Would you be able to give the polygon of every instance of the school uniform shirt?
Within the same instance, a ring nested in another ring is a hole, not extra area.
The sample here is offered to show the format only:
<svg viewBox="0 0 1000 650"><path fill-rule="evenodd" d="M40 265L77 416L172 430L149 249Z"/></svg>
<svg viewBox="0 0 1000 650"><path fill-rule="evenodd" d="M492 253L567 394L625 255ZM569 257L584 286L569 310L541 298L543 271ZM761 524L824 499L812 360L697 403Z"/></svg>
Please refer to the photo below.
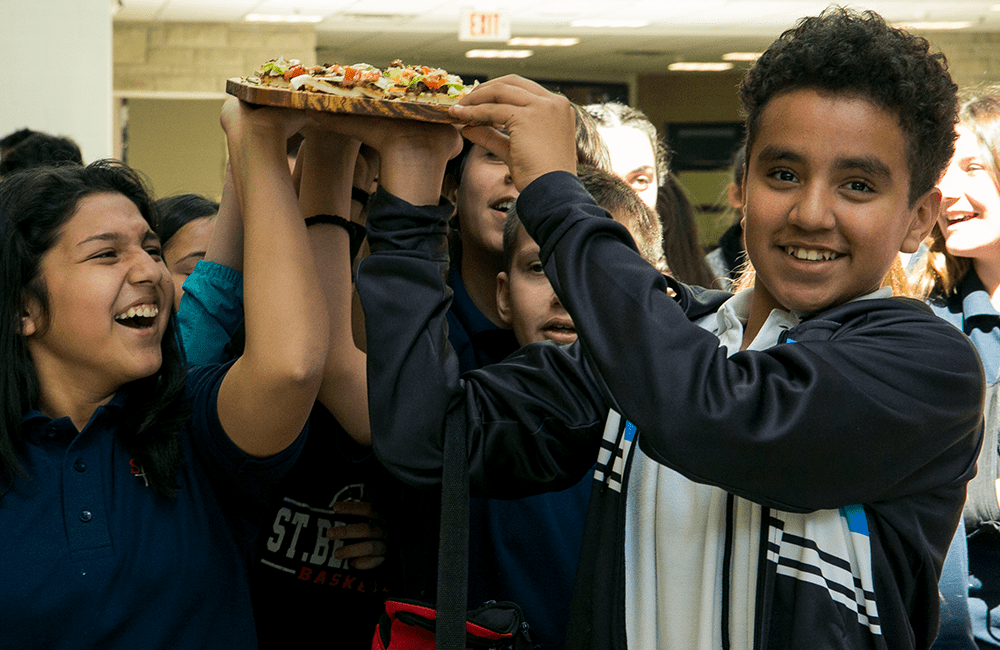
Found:
<svg viewBox="0 0 1000 650"><path fill-rule="evenodd" d="M957 531L943 569L940 587L943 599L941 632L934 645L935 650L986 648L1000 648L1000 533L994 524L984 522L978 517L971 519L967 510L966 521ZM971 268L946 300L931 301L931 306L935 313L969 336L982 361L990 392L997 392L1000 372L1000 313L993 307L990 296L975 271ZM980 474L970 486L970 496L975 496L971 490L982 491L980 503L991 502L991 507L985 510L993 521L1000 519L1000 507L996 503L994 482L997 476L989 471L991 464L985 457L980 463ZM996 430L986 432L991 445L984 442L983 454L997 454Z"/></svg>
<svg viewBox="0 0 1000 650"><path fill-rule="evenodd" d="M369 647L385 601L398 579L398 568L392 558L372 569L358 569L351 560L334 557L344 541L326 539L329 527L356 522L356 518L333 512L333 503L351 501L372 502L377 485L389 478L370 449L355 442L328 410L317 401L309 417L310 434L297 461L276 488L266 508L261 512L260 535L250 566L250 588L257 624L258 639L261 650L311 644L319 633L333 647L356 648ZM179 314L180 331L190 363L227 358L226 345L243 319L242 274L223 265L201 260L184 284L185 292Z"/></svg>
<svg viewBox="0 0 1000 650"><path fill-rule="evenodd" d="M371 413L375 451L392 472L418 486L440 482L442 429L454 409L469 440L470 485L474 494L510 498L573 486L597 461L565 648L675 648L928 648L937 631L939 569L958 521L981 438L982 370L969 341L918 301L877 297L849 302L812 315L774 315L759 344L767 349L730 352L707 322L728 295L672 284L677 298L667 296L667 280L640 258L626 229L595 205L574 175L556 171L537 179L519 195L518 210L560 299L573 317L581 339L568 347L542 343L526 346L504 361L460 376L444 337L444 216L378 192L368 220L371 254L359 267L358 288L368 316L370 400L394 400L394 408ZM701 582L673 619L658 605L697 573ZM662 531L702 531L700 548L675 549ZM673 554L701 550L695 567L678 567ZM655 510L629 503L633 493L655 493ZM655 576L637 576L643 561L655 562ZM655 619L644 623L641 606L656 606ZM647 480L650 470L675 473Z"/></svg>
<svg viewBox="0 0 1000 650"><path fill-rule="evenodd" d="M264 498L297 459L305 436L277 456L261 460L248 456L231 442L218 421L216 405L217 390L229 365L192 368L185 387L194 413L188 430L181 434L182 463L177 474L178 490L175 498L158 497L146 483L143 472L117 442L115 433L127 401L126 388L97 410L80 433L68 418L52 419L35 410L22 419L27 446L21 457L28 478L17 476L0 505L0 648L101 649L254 648L256 643L246 567L256 538L255 517Z"/></svg>

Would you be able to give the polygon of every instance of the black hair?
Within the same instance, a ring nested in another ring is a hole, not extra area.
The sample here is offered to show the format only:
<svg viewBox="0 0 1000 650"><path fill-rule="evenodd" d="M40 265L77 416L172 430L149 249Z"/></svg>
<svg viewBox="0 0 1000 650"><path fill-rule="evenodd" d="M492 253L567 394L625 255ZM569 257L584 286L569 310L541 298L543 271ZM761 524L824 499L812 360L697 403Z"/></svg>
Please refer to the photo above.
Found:
<svg viewBox="0 0 1000 650"><path fill-rule="evenodd" d="M949 75L944 54L930 52L928 40L889 26L877 13L866 11L862 13L832 5L819 16L801 19L795 27L784 32L766 51L748 72L740 86L741 101L746 114L746 149L749 154L758 130L762 112L768 103L779 94L799 89L814 89L818 91L860 97L896 114L907 139L907 159L910 176L909 200L911 205L935 185L953 154L957 116L957 87Z"/></svg>
<svg viewBox="0 0 1000 650"><path fill-rule="evenodd" d="M0 138L0 152L2 152L12 148L17 145L30 136L38 132L28 128L22 128L8 134Z"/></svg>
<svg viewBox="0 0 1000 650"><path fill-rule="evenodd" d="M73 164L82 164L82 153L76 142L66 136L57 136L39 132L35 132L7 150L0 162L0 176L5 176L20 169L44 165Z"/></svg>
<svg viewBox="0 0 1000 650"><path fill-rule="evenodd" d="M159 237L161 245L165 246L177 231L188 223L196 219L217 215L220 204L200 195L188 193L162 198L155 202L157 216L153 228Z"/></svg>
<svg viewBox="0 0 1000 650"><path fill-rule="evenodd" d="M672 277L687 284L708 287L713 285L715 278L704 257L704 253L700 245L696 217L696 211L684 188L673 174L669 174L663 181L658 189L656 207L663 224L663 246L666 263Z"/></svg>
<svg viewBox="0 0 1000 650"><path fill-rule="evenodd" d="M98 161L86 167L79 165L29 168L5 177L0 184L0 357L4 360L0 367L0 493L5 492L16 475L27 476L17 456L26 448L21 424L23 415L39 405L40 385L21 327L26 300L36 301L43 315L48 311L47 291L40 271L43 255L55 244L83 198L98 193L120 193L133 202L149 225L155 221L155 207L139 174L116 161ZM156 374L124 384L125 404L116 436L121 446L142 466L156 494L169 497L176 493L176 474L180 463L179 436L191 413L184 397L186 369L172 312L161 343L162 363Z"/></svg>

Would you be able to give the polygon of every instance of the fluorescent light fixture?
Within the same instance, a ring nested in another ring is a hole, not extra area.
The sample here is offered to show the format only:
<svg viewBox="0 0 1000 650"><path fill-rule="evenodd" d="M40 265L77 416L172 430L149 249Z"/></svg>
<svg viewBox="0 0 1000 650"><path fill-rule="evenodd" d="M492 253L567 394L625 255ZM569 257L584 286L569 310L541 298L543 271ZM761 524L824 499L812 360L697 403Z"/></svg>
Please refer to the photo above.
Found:
<svg viewBox="0 0 1000 650"><path fill-rule="evenodd" d="M536 47L565 47L575 45L579 43L579 38L573 38L535 37L514 37L507 41L507 46Z"/></svg>
<svg viewBox="0 0 1000 650"><path fill-rule="evenodd" d="M599 20L601 19L580 19L570 22L570 27L585 28L641 28L649 25L651 21L639 19Z"/></svg>
<svg viewBox="0 0 1000 650"><path fill-rule="evenodd" d="M512 59L521 59L533 56L533 50L500 50L476 49L467 51L465 55L468 58L489 58Z"/></svg>
<svg viewBox="0 0 1000 650"><path fill-rule="evenodd" d="M994 5L991 7L991 11L996 11L1000 12L1000 4L996 4L998 5Z"/></svg>
<svg viewBox="0 0 1000 650"><path fill-rule="evenodd" d="M894 23L893 27L909 30L926 30L930 31L943 30L957 30L966 29L972 26L972 22L968 21L956 21L954 22L914 22Z"/></svg>
<svg viewBox="0 0 1000 650"><path fill-rule="evenodd" d="M324 20L324 16L314 15L290 14L249 14L245 16L245 21L254 22L294 23L318 23Z"/></svg>
<svg viewBox="0 0 1000 650"><path fill-rule="evenodd" d="M709 72L713 72L730 70L735 66L730 62L678 62L669 65L668 69L672 71L686 71Z"/></svg>
<svg viewBox="0 0 1000 650"><path fill-rule="evenodd" d="M731 52L722 55L722 59L725 61L755 61L763 54L759 52Z"/></svg>

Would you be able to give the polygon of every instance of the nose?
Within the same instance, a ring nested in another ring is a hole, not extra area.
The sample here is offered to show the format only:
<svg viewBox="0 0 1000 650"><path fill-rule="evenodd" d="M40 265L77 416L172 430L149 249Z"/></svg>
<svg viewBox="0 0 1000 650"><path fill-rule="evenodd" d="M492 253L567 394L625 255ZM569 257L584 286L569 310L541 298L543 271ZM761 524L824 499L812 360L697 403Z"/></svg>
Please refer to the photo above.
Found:
<svg viewBox="0 0 1000 650"><path fill-rule="evenodd" d="M953 207L965 197L964 187L966 179L966 174L956 165L949 165L944 175L938 185L938 187L942 193L942 202L940 208L942 212Z"/></svg>
<svg viewBox="0 0 1000 650"><path fill-rule="evenodd" d="M806 230L825 230L832 229L835 225L835 218L832 206L834 205L833 197L827 196L827 190L818 184L811 184L804 187L798 199L792 207L788 218L788 222Z"/></svg>
<svg viewBox="0 0 1000 650"><path fill-rule="evenodd" d="M129 269L128 278L130 282L134 284L153 283L158 282L166 271L164 265L145 250L143 249L138 251L133 255Z"/></svg>

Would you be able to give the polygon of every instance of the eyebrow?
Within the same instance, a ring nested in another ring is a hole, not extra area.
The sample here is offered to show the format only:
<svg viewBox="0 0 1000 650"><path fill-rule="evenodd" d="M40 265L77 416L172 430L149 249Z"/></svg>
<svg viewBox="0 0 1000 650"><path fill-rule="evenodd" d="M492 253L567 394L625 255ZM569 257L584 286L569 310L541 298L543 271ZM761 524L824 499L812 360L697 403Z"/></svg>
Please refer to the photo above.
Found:
<svg viewBox="0 0 1000 650"><path fill-rule="evenodd" d="M207 251L193 251L188 254L174 262L176 264L195 257L204 258L206 255Z"/></svg>
<svg viewBox="0 0 1000 650"><path fill-rule="evenodd" d="M107 232L88 237L78 243L77 247L94 241L115 242L127 239L124 234L116 232ZM145 244L151 241L159 243L159 237L152 230L148 230L144 233L141 242Z"/></svg>
<svg viewBox="0 0 1000 650"><path fill-rule="evenodd" d="M891 170L882 160L874 156L860 156L856 157L839 158L835 162L835 169L842 171L857 169L870 176L881 178L892 178ZM763 149L758 156L758 161L767 162L787 161L802 164L806 162L805 157L791 150L768 146Z"/></svg>

